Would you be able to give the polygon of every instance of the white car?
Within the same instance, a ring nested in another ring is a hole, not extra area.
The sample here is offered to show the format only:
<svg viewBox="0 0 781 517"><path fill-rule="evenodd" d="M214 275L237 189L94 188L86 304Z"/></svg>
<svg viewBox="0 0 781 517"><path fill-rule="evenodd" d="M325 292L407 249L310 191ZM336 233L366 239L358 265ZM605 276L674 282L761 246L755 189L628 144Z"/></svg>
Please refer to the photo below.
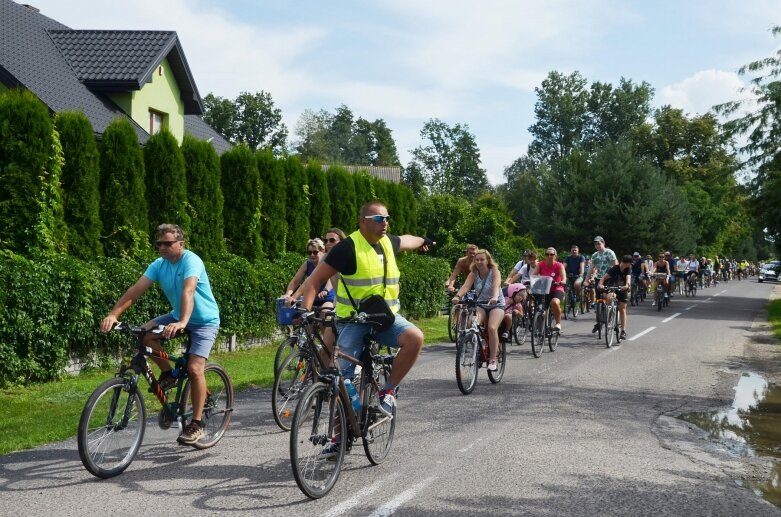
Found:
<svg viewBox="0 0 781 517"><path fill-rule="evenodd" d="M781 272L781 262L777 261L773 261L765 264L760 271L758 277L758 282L771 281L779 281L779 272Z"/></svg>

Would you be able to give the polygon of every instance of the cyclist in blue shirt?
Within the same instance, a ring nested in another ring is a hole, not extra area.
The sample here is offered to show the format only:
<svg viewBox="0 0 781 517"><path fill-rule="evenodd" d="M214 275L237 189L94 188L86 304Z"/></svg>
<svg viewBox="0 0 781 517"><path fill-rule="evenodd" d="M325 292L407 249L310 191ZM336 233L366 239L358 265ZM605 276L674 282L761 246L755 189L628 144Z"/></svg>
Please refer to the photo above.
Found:
<svg viewBox="0 0 781 517"><path fill-rule="evenodd" d="M187 368L192 388L191 392L193 411L192 421L184 428L178 439L181 444L192 445L205 435L201 418L206 396L206 383L204 375L205 364L218 333L220 321L219 311L202 260L194 253L185 249L185 238L183 230L177 225L161 224L157 229L156 245L161 256L150 264L142 276L123 295L101 323L101 331L108 332L116 325L120 316L157 281L160 285L173 310L146 323L145 328L150 329L160 325L164 326L162 338L171 338L184 328L190 335L190 347ZM177 382L170 372L171 364L163 359L153 358L161 369L159 382L162 389L168 389ZM147 334L144 340L146 346L156 350L161 350L158 336Z"/></svg>

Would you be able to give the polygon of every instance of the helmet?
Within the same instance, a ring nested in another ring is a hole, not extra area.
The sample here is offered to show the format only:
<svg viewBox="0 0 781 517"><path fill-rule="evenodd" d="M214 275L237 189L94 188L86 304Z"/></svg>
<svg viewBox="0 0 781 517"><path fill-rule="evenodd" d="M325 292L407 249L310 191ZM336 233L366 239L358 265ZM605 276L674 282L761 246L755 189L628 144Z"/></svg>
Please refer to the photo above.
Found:
<svg viewBox="0 0 781 517"><path fill-rule="evenodd" d="M521 283L513 283L508 286L507 291L507 297L512 298L518 291L526 289L526 287Z"/></svg>
<svg viewBox="0 0 781 517"><path fill-rule="evenodd" d="M636 250L633 254L633 257L639 257L641 256L639 252L637 251Z"/></svg>

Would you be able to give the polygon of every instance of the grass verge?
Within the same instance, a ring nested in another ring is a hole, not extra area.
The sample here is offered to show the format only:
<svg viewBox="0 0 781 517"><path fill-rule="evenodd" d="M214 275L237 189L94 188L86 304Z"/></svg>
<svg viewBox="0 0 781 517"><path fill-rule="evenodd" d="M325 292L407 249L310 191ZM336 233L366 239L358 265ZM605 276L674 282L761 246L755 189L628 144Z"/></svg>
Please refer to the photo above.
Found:
<svg viewBox="0 0 781 517"><path fill-rule="evenodd" d="M87 398L98 385L115 374L115 370L87 371L75 377L67 377L59 381L0 390L0 405L3 409L3 415L0 419L0 455L72 437L76 434L80 415ZM248 350L230 353L214 353L209 359L224 366L228 372L237 392L252 387L270 387L273 382L273 364L276 346L265 346ZM435 317L414 321L424 332L426 343L447 341L447 317ZM159 401L144 390L148 417L152 419L160 408Z"/></svg>
<svg viewBox="0 0 781 517"><path fill-rule="evenodd" d="M768 320L772 328L774 334L777 338L781 339L781 299L771 300L768 307Z"/></svg>

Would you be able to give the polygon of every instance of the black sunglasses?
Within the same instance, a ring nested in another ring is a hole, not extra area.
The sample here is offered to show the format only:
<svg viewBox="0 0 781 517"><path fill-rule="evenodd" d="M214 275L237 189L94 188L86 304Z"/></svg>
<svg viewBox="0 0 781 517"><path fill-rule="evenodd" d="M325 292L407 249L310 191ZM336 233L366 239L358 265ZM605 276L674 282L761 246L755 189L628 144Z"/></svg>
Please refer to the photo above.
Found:
<svg viewBox="0 0 781 517"><path fill-rule="evenodd" d="M308 250L307 253L307 255L316 255L320 253L320 251L318 250Z"/></svg>

